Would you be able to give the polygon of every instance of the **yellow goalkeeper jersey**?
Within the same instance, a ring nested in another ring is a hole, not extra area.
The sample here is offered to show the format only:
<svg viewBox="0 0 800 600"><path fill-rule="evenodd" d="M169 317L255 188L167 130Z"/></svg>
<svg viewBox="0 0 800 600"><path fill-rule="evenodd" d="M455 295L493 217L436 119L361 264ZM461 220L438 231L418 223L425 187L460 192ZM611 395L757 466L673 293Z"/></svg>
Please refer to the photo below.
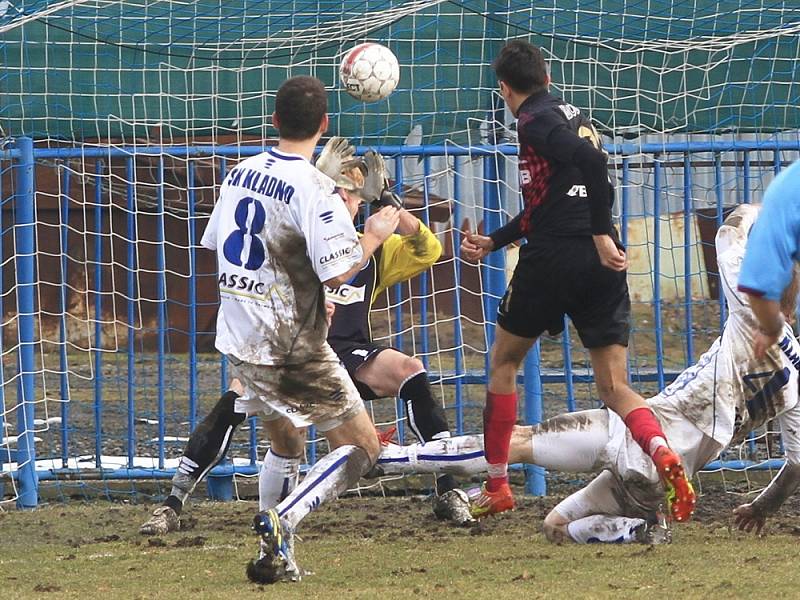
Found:
<svg viewBox="0 0 800 600"><path fill-rule="evenodd" d="M387 239L360 271L351 280L335 289L326 289L326 298L336 304L336 310L329 330L328 341L333 345L344 342L353 343L366 343L371 341L371 331L369 319L369 313L373 302L383 291L395 284L409 279L430 268L440 258L442 251L441 244L428 227L421 223L419 229L416 233L409 235L394 234Z"/></svg>

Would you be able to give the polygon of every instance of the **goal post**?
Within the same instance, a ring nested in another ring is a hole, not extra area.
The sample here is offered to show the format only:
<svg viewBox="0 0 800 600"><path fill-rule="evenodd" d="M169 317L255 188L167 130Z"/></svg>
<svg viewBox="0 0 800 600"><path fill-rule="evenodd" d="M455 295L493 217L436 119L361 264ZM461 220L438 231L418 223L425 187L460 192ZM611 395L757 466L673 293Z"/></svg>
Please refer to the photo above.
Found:
<svg viewBox="0 0 800 600"><path fill-rule="evenodd" d="M430 272L388 291L371 314L377 338L423 360L455 432L479 431L494 316L516 258L516 249L494 254L478 268L461 259L458 248L464 228L492 230L519 211L515 123L500 99L490 62L507 38L522 37L544 48L555 92L591 116L603 138L616 191L614 215L628 250L633 314L630 366L632 384L645 395L652 394L698 357L718 333L726 312L715 271L714 233L732 205L758 201L777 171L800 155L800 113L796 109L796 67L800 52L796 6L788 0L753 5L734 0L697 0L693 3L554 0L360 0L328 1L27 0L23 3L0 3L0 183L2 399L0 410L0 506L34 504L36 477L46 497L95 495L162 496L188 434L228 384L225 364L213 350L216 263L198 243L223 177L238 161L275 142L271 118L276 88L288 75L311 74L321 78L330 94L331 134L347 136L363 150L373 145L386 156L392 179L443 243L444 257ZM599 404L586 354L569 327L561 339L544 337L528 357L519 378L525 389L519 417L527 422ZM387 100L367 105L351 99L338 85L337 66L349 48L367 40L390 47L402 64L399 87ZM214 471L213 495L229 496L232 473L253 476L268 442L257 420L248 420L235 440L230 462ZM759 434L713 467L745 469L781 457L770 436ZM380 426L396 424L407 441L402 403L379 401L370 406ZM543 472L528 468L528 491L545 493ZM309 463L326 450L314 440L307 446Z"/></svg>

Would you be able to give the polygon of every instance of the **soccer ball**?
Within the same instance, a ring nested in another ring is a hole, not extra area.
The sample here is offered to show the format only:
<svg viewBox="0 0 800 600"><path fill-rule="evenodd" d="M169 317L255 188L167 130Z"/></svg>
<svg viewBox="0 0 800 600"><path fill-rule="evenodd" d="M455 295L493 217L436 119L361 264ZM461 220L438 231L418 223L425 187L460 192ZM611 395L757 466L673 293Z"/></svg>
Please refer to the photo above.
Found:
<svg viewBox="0 0 800 600"><path fill-rule="evenodd" d="M348 94L357 99L366 102L373 102L387 97L393 92L399 81L399 64L396 57L388 47L375 43L363 43L353 48L344 56L339 69L341 83Z"/></svg>

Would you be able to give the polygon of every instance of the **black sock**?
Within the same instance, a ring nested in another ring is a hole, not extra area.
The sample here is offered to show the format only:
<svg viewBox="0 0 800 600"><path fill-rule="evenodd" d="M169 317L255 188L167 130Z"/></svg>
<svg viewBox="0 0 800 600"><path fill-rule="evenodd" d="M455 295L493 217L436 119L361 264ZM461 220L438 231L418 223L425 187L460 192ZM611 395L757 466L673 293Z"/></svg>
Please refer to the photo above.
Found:
<svg viewBox="0 0 800 600"><path fill-rule="evenodd" d="M235 412L234 404L239 395L232 391L227 391L221 397L211 411L191 434L172 481L172 489L164 504L180 514L180 510L176 509L176 504L182 506L197 484L214 466L223 459L230 445L234 431L246 418L245 414Z"/></svg>
<svg viewBox="0 0 800 600"><path fill-rule="evenodd" d="M176 496L170 494L163 502L163 506L165 506L173 509L177 515L181 514L183 506L183 502Z"/></svg>
<svg viewBox="0 0 800 600"><path fill-rule="evenodd" d="M434 399L427 374L424 371L406 380L400 388L399 395L406 405L407 419L408 424L415 436L422 442L427 442L442 436L441 434L449 434L449 426L442 406Z"/></svg>

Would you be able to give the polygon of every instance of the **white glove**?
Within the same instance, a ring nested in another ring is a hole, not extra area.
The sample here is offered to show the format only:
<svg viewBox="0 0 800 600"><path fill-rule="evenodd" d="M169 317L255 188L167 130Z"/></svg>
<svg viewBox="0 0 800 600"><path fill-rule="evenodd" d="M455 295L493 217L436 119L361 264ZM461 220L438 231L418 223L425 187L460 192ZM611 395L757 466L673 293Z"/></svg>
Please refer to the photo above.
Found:
<svg viewBox="0 0 800 600"><path fill-rule="evenodd" d="M360 163L360 159L353 159L355 149L346 138L336 136L329 139L317 159L315 165L317 169L335 181L337 186L349 190L353 190L357 188L356 184L348 177L343 175L343 171L348 170Z"/></svg>

